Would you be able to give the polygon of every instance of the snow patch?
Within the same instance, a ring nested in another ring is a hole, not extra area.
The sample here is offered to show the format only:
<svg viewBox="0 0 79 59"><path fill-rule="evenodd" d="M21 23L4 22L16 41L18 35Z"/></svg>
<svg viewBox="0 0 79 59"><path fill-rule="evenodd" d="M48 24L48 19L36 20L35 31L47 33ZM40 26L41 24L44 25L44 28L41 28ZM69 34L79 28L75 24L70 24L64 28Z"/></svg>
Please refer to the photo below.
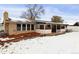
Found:
<svg viewBox="0 0 79 59"><path fill-rule="evenodd" d="M16 38L0 38L1 41L3 41L15 39Z"/></svg>
<svg viewBox="0 0 79 59"><path fill-rule="evenodd" d="M22 54L26 53L24 54L32 53L30 54L35 53L59 53L57 54L62 53L79 53L79 32L70 32L72 33L68 33L61 35L55 36L51 36L39 37L31 39L25 40L23 40L19 42L13 43L15 42L11 42L11 45L5 44L6 45L0 48L0 53L6 54L10 53L8 54L13 54L13 53L18 54ZM5 46L8 45L8 46L6 49Z"/></svg>

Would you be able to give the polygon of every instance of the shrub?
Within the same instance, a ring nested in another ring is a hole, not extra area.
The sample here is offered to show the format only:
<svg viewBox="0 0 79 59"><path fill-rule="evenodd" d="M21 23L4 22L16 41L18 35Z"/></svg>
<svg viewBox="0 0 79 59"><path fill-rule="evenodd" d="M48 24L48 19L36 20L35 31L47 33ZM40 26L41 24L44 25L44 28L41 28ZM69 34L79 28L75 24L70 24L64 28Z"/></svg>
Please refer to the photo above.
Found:
<svg viewBox="0 0 79 59"><path fill-rule="evenodd" d="M9 35L8 34L4 32L0 32L0 37L4 37Z"/></svg>

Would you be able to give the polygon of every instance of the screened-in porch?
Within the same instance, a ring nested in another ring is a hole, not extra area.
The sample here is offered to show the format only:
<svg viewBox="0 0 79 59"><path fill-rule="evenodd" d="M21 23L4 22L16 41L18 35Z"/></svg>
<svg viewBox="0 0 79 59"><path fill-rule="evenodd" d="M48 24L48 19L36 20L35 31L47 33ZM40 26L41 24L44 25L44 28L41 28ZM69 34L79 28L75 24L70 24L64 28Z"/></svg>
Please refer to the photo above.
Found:
<svg viewBox="0 0 79 59"><path fill-rule="evenodd" d="M61 32L66 31L67 25L63 24L52 24L52 32Z"/></svg>
<svg viewBox="0 0 79 59"><path fill-rule="evenodd" d="M66 31L66 27L68 27L64 24L52 24L48 23L50 24L47 23L45 24L37 24L36 29L37 32L45 34L53 33L64 32Z"/></svg>

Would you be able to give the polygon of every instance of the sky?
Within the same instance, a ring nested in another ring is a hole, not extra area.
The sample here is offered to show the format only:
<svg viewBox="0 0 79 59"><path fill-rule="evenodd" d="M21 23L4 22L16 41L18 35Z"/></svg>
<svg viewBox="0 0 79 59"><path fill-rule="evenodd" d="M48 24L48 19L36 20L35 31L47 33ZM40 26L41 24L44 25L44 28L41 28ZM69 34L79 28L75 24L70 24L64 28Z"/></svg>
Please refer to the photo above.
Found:
<svg viewBox="0 0 79 59"><path fill-rule="evenodd" d="M39 4L43 6L45 10L45 14L43 15L41 15L41 20L45 20L50 21L52 16L56 16L54 15L59 16L61 16L65 23L73 24L74 23L78 21L79 21L79 4ZM27 6L26 8L27 3L26 5L24 4L0 4L0 18L1 18L0 22L2 22L3 14L4 11L8 11L9 15L9 17L19 18L23 12L27 10Z"/></svg>

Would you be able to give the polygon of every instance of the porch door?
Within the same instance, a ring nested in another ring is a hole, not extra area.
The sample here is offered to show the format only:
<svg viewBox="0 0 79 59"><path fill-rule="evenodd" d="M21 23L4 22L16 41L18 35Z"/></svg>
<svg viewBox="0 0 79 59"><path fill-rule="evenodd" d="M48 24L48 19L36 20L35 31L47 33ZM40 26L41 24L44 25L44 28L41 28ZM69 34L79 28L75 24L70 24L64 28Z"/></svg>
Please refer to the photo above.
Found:
<svg viewBox="0 0 79 59"><path fill-rule="evenodd" d="M56 25L54 23L52 26L52 32L56 32Z"/></svg>

